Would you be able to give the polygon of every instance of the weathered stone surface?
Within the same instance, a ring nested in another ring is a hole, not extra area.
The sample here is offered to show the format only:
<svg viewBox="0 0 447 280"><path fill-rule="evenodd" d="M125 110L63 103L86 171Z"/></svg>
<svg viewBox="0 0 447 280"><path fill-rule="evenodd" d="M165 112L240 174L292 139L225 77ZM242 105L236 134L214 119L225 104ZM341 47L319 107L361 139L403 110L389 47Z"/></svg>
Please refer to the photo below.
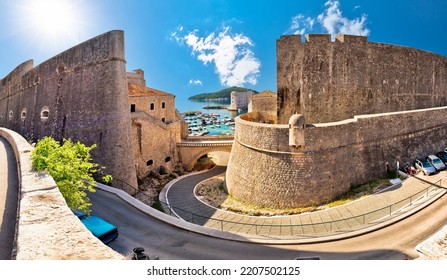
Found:
<svg viewBox="0 0 447 280"><path fill-rule="evenodd" d="M268 113L253 112L236 119L235 140L226 175L226 185L230 194L236 198L250 204L276 208L299 207L326 202L345 192L352 187L386 175L388 170L395 170L397 160L403 165L445 148L445 131L447 127L447 100L447 58L429 52L397 46L367 42L367 37L338 35L335 42L331 42L330 35L308 35L305 42L298 36L282 36L277 42L277 82L278 86L277 101L277 120ZM289 146L289 128L287 124L291 116L296 114L303 115L306 121L304 128L296 133L302 144Z"/></svg>
<svg viewBox="0 0 447 280"><path fill-rule="evenodd" d="M409 110L436 107L447 106L447 58L430 52L400 46L378 43L367 42L367 38L359 36L337 35L335 43L330 41L330 35L316 35L306 36L306 42L301 42L301 36L282 36L277 42L277 73L278 107L279 123L287 123L288 119L295 113L303 114L309 123L317 123L337 121L351 118L355 115Z"/></svg>
<svg viewBox="0 0 447 280"><path fill-rule="evenodd" d="M92 155L95 161L107 168L105 172L137 188L135 167L133 161L131 131L129 104L124 53L124 33L120 31L111 31L67 50L35 67L32 61L28 61L20 65L0 81L0 126L9 128L30 139L36 140L50 135L57 139L70 138L74 141L78 140L88 145L97 144L97 148L92 150ZM119 184L120 180L115 180L114 184Z"/></svg>
<svg viewBox="0 0 447 280"><path fill-rule="evenodd" d="M396 160L402 164L411 163L416 158L424 157L444 148L447 107L442 107L412 111L359 116L345 121L311 125L306 126L304 130L304 140L305 146L297 148L289 146L289 130L287 125L274 125L251 122L236 117L236 128L235 139L226 175L226 186L232 196L247 203L277 208L298 207L322 203L332 199L352 187L386 175L388 167L395 170Z"/></svg>

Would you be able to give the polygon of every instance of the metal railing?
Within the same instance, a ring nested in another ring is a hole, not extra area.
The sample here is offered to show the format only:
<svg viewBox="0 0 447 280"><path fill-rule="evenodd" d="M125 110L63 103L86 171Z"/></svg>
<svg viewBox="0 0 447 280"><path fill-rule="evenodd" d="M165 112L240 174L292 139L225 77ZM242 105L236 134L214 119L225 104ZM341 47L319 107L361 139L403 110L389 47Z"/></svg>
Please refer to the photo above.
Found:
<svg viewBox="0 0 447 280"><path fill-rule="evenodd" d="M328 236L342 233L346 233L373 226L397 216L412 206L420 204L430 197L438 193L440 180L424 189L412 195L384 207L363 214L350 217L317 222L292 223L292 216L289 218L285 216L274 218L263 218L246 216L246 221L242 218L238 221L234 221L215 218L210 215L205 215L196 213L159 201L162 209L156 209L191 223L207 227L239 234L252 235L269 238L304 238ZM127 184L136 193L132 196L140 198L146 196L149 198L144 192L137 190ZM258 222L249 222L254 219L258 220ZM276 224L279 220L282 224ZM239 214L238 217L244 217Z"/></svg>

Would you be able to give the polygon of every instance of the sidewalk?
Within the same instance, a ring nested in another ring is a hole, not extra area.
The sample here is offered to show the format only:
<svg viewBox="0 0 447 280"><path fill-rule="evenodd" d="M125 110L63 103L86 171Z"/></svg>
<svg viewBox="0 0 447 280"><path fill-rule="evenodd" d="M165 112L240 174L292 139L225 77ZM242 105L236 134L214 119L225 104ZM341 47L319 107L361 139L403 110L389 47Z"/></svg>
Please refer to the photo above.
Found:
<svg viewBox="0 0 447 280"><path fill-rule="evenodd" d="M247 236L265 237L271 239L304 239L350 233L371 228L384 223L404 214L425 202L445 193L445 189L433 186L414 177L410 177L400 184L395 185L375 194L344 205L319 211L289 216L265 217L253 217L216 209L201 202L194 195L194 187L201 181L224 172L225 166L218 166L211 171L186 177L173 183L160 197L161 201L168 203L170 207L167 212L189 222L211 228ZM419 175L421 179L440 184L447 180L447 170L430 177Z"/></svg>

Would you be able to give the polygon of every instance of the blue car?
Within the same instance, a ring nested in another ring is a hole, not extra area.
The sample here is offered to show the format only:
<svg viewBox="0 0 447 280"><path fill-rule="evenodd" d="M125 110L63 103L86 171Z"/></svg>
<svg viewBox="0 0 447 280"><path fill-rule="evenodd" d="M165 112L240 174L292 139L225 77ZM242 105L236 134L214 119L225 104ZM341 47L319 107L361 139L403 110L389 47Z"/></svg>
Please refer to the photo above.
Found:
<svg viewBox="0 0 447 280"><path fill-rule="evenodd" d="M92 215L88 216L88 215L81 212L75 211L75 214L92 234L99 239L104 243L107 244L114 240L118 237L118 231L117 227L110 223L96 216Z"/></svg>

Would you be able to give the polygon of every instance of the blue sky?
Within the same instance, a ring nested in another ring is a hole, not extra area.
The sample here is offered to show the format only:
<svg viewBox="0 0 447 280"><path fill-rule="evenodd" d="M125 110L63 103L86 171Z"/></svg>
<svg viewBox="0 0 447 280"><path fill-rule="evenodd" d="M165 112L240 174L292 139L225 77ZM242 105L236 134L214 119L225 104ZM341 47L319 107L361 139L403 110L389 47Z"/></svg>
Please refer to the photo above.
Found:
<svg viewBox="0 0 447 280"><path fill-rule="evenodd" d="M298 33L345 33L369 36L369 41L408 46L433 52L447 56L447 0L373 0L262 0L148 0L144 1L98 0L0 0L0 79L5 76L24 60L33 59L37 65L66 49L95 36L114 29L125 30L127 71L140 68L145 71L148 86L184 97L199 93L215 91L233 85L245 86L259 91L266 90L276 91L276 41L282 35Z"/></svg>

